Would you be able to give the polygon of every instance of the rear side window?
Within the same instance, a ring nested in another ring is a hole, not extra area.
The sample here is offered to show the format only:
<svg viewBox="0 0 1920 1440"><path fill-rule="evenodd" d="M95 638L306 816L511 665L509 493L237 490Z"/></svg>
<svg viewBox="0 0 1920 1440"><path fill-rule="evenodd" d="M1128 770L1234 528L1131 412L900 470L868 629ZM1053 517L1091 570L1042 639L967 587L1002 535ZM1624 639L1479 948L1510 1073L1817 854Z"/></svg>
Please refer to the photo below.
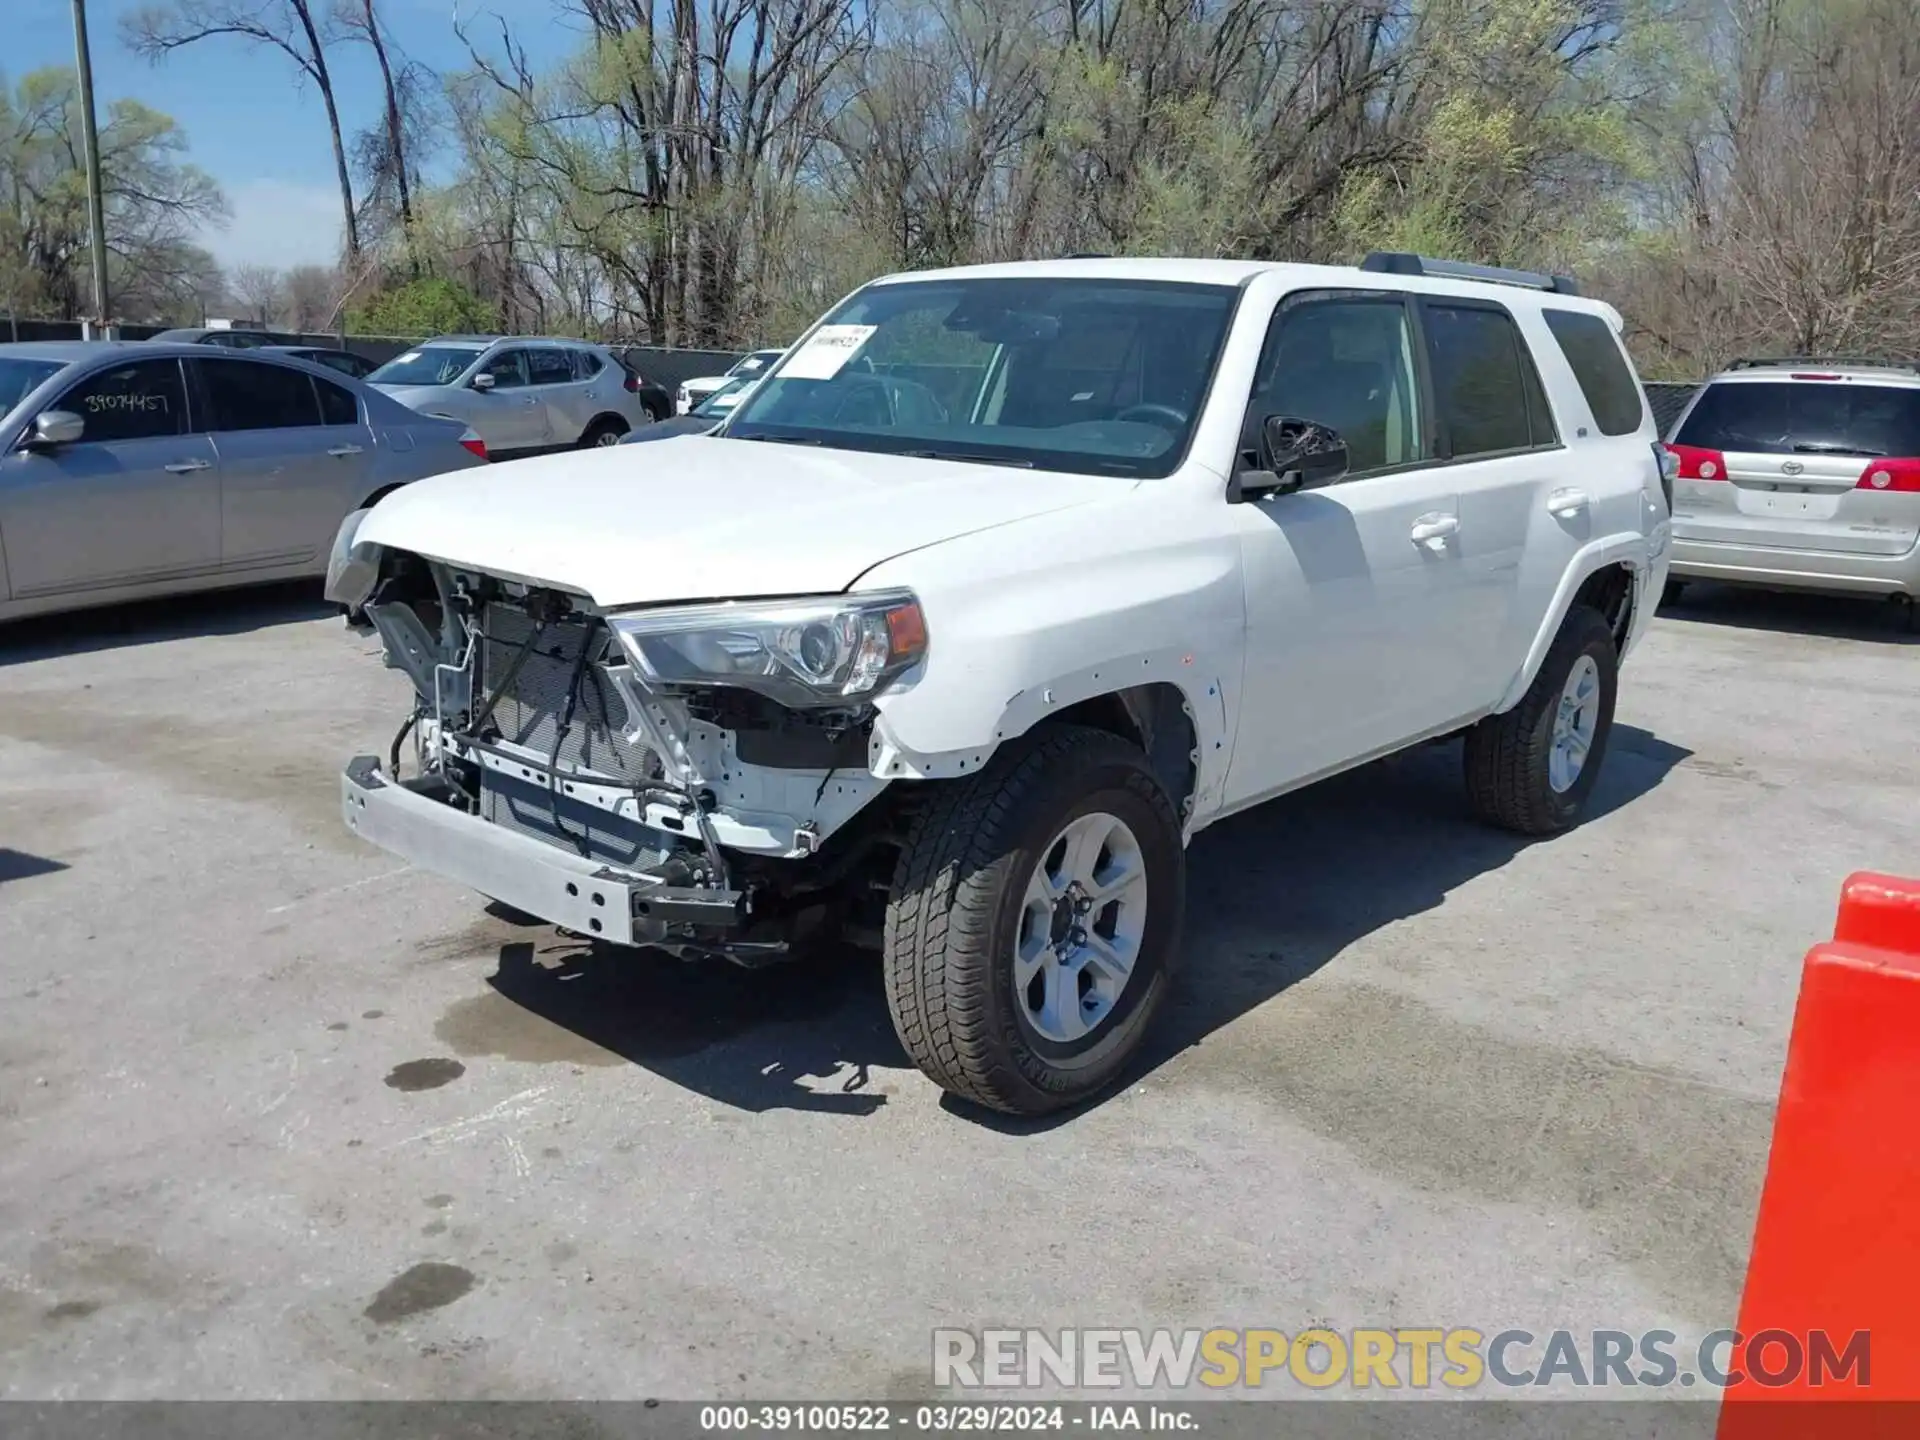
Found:
<svg viewBox="0 0 1920 1440"><path fill-rule="evenodd" d="M52 408L78 414L84 421L82 440L89 442L111 442L175 436L186 433L188 419L181 365L175 358L126 363L97 373L75 385Z"/></svg>
<svg viewBox="0 0 1920 1440"><path fill-rule="evenodd" d="M353 425L359 422L358 399L348 390L331 382L315 378L313 382L319 398L323 423L327 425Z"/></svg>
<svg viewBox="0 0 1920 1440"><path fill-rule="evenodd" d="M198 361L211 409L211 430L227 432L307 427L322 423L313 381L305 372L268 363L254 363L235 359Z"/></svg>
<svg viewBox="0 0 1920 1440"><path fill-rule="evenodd" d="M1644 420L1644 404L1641 390L1625 360L1610 326L1598 315L1545 308L1541 313L1572 370L1602 434L1612 437L1636 432Z"/></svg>
<svg viewBox="0 0 1920 1440"><path fill-rule="evenodd" d="M572 354L575 377L582 380L589 379L598 374L603 367L602 362L598 356L586 351L574 351Z"/></svg>
<svg viewBox="0 0 1920 1440"><path fill-rule="evenodd" d="M1432 381L1439 416L1453 458L1517 451L1555 443L1555 435L1538 374L1511 317L1498 309L1428 302L1423 308Z"/></svg>
<svg viewBox="0 0 1920 1440"><path fill-rule="evenodd" d="M557 348L541 348L528 351L531 384L540 385L572 383L574 372L567 352Z"/></svg>
<svg viewBox="0 0 1920 1440"><path fill-rule="evenodd" d="M1830 453L1920 458L1920 389L1863 383L1782 382L1715 383L1707 387L1675 436L1675 443L1722 451L1769 453Z"/></svg>

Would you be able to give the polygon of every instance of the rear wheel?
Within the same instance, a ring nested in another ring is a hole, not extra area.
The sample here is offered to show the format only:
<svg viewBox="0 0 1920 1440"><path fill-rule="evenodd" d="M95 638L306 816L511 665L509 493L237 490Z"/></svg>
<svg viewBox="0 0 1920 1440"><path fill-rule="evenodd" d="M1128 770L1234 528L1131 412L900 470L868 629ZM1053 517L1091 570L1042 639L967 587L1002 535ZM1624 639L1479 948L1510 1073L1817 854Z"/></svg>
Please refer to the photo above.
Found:
<svg viewBox="0 0 1920 1440"><path fill-rule="evenodd" d="M1561 832L1577 822L1597 780L1611 731L1617 688L1617 655L1613 634L1599 612L1582 604L1570 612L1527 693L1515 709L1479 722L1466 733L1465 766L1470 800L1480 819L1523 834L1544 835Z"/></svg>
<svg viewBox="0 0 1920 1440"><path fill-rule="evenodd" d="M1169 985L1184 908L1184 858L1175 810L1136 748L1105 732L1062 726L998 757L976 776L932 789L911 828L895 877L886 920L884 970L889 1008L901 1043L919 1068L947 1090L1000 1112L1041 1115L1091 1097L1115 1078L1142 1041Z"/></svg>
<svg viewBox="0 0 1920 1440"><path fill-rule="evenodd" d="M628 432L627 426L617 419L604 418L595 422L583 435L579 443L580 448L590 448L617 445Z"/></svg>

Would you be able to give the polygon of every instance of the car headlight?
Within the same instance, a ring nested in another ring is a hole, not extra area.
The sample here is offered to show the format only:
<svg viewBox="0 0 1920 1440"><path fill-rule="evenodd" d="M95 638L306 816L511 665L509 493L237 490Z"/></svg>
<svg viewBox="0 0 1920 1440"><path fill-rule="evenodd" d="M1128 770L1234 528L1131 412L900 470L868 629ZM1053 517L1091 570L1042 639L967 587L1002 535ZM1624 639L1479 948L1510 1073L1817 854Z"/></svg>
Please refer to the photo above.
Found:
<svg viewBox="0 0 1920 1440"><path fill-rule="evenodd" d="M911 592L893 592L762 603L734 603L644 611L611 616L608 622L632 664L649 685L674 688L717 684L754 691L791 708L843 706L875 695L926 654L929 640L922 610Z"/></svg>

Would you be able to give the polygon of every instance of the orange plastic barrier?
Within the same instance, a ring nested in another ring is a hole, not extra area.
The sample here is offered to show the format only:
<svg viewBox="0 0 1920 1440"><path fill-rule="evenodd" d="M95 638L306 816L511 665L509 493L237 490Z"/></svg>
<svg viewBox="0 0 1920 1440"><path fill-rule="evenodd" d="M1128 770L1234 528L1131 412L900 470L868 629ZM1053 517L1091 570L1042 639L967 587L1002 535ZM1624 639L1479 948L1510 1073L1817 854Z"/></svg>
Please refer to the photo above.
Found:
<svg viewBox="0 0 1920 1440"><path fill-rule="evenodd" d="M1834 938L1806 955L1737 1329L1743 1337L1730 1356L1735 1366L1772 1383L1747 1382L1725 1391L1718 1440L1753 1440L1790 1435L1920 1435L1920 881L1862 872L1845 881ZM1814 1349L1842 1357L1864 1330L1867 1365L1813 1364ZM1896 1402L1889 1405L1776 1404L1843 1400ZM1796 1346L1804 1359L1796 1369L1790 1362Z"/></svg>

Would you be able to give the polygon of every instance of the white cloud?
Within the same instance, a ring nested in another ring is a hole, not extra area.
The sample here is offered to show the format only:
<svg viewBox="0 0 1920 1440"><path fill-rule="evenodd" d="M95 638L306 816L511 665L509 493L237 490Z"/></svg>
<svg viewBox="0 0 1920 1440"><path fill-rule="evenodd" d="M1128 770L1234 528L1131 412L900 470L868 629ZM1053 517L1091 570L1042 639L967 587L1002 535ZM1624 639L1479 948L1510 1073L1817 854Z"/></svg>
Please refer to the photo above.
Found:
<svg viewBox="0 0 1920 1440"><path fill-rule="evenodd" d="M224 267L253 264L283 268L307 263L330 264L338 258L342 240L340 197L336 187L262 178L226 186L232 221L224 229L206 228L198 239Z"/></svg>

